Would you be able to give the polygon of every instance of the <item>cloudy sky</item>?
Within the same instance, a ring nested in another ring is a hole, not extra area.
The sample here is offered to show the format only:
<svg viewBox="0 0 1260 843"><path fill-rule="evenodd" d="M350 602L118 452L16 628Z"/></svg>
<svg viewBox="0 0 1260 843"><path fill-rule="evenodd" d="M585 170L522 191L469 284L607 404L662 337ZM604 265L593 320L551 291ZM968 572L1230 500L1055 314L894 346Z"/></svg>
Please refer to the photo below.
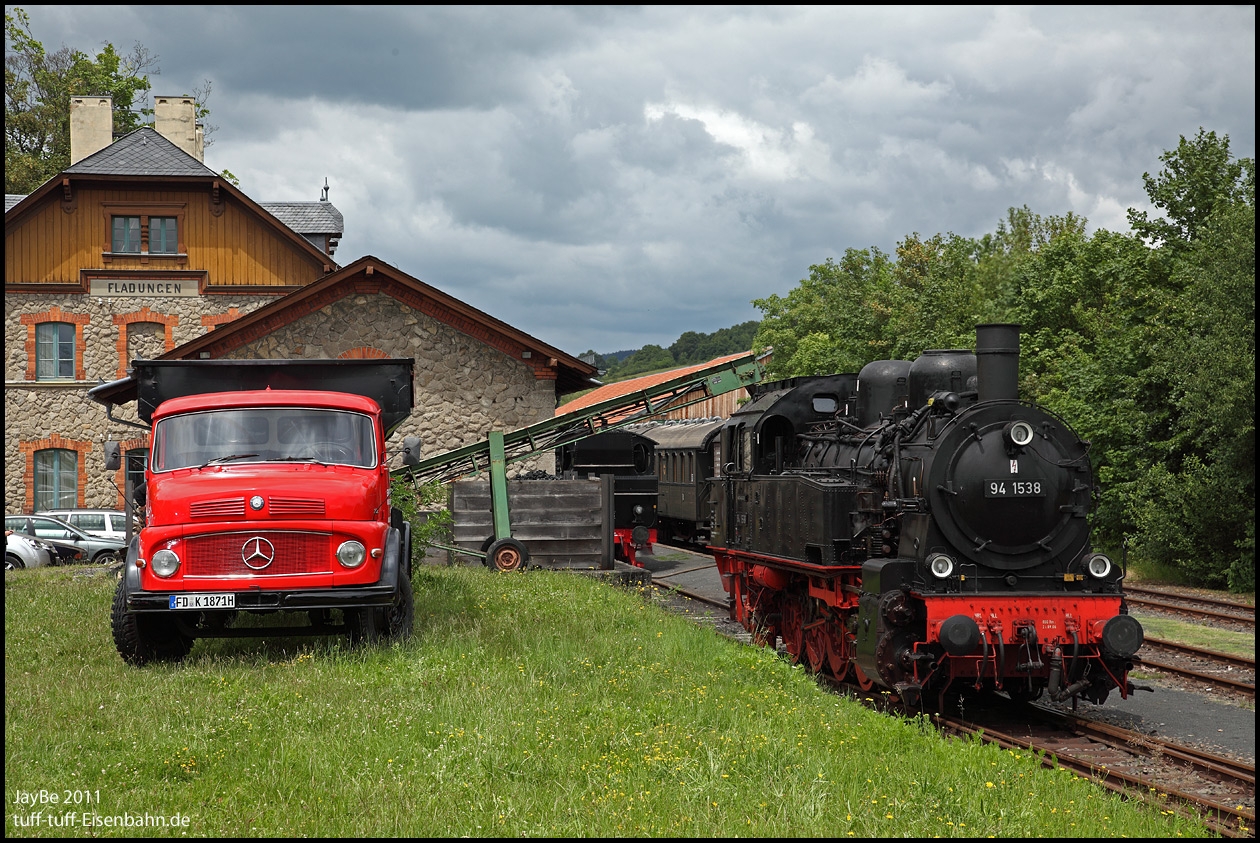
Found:
<svg viewBox="0 0 1260 843"><path fill-rule="evenodd" d="M670 344L686 330L708 333L762 316L751 300L792 290L814 265L854 247L893 250L909 233L978 236L993 231L1008 209L1025 205L1042 216L1077 213L1096 228L1127 232L1126 208L1148 208L1141 175L1160 171L1159 155L1204 128L1229 137L1235 157L1255 157L1255 6L926 7L126 6L26 6L34 34L50 51L66 45L93 54L107 41L124 54L139 42L158 58L152 94L182 96L211 83L207 166L234 174L256 201L318 200L326 178L332 203L345 215L345 234L334 258L343 265L370 254L572 355Z"/></svg>

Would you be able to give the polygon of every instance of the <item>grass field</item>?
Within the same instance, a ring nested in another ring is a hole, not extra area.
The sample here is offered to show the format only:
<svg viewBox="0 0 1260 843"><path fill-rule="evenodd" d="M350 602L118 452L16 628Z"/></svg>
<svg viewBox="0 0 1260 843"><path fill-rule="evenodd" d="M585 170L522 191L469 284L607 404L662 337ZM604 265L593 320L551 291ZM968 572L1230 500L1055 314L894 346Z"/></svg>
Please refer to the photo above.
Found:
<svg viewBox="0 0 1260 843"><path fill-rule="evenodd" d="M1208 836L1200 826L1161 811L1157 802L1125 801L1065 771L1046 769L1032 754L942 738L921 723L897 720L820 689L806 673L765 650L744 646L653 604L650 592L616 587L570 573L536 571L501 576L473 567L431 567L415 572L416 636L406 643L355 648L337 639L235 639L198 642L186 663L137 669L122 664L108 633L113 577L87 569L59 568L12 572L5 575L5 746L6 836L514 836L1141 837Z"/></svg>

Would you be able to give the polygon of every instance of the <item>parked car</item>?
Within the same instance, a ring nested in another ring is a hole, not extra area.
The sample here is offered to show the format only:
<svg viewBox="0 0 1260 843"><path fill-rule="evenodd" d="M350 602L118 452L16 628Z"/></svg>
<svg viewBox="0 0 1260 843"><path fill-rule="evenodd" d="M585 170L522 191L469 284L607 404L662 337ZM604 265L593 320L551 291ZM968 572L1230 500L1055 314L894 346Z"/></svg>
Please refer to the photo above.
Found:
<svg viewBox="0 0 1260 843"><path fill-rule="evenodd" d="M55 517L43 515L5 515L5 530L11 530L38 538L73 544L83 551L84 561L89 561L95 564L106 564L113 561L126 546L123 540L93 536Z"/></svg>
<svg viewBox="0 0 1260 843"><path fill-rule="evenodd" d="M87 556L85 550L70 542L47 538L36 539L49 547L53 556L51 565L66 565L87 562Z"/></svg>
<svg viewBox="0 0 1260 843"><path fill-rule="evenodd" d="M48 515L62 520L91 535L125 541L127 532L127 514L120 510L73 508L65 509L41 510L35 514Z"/></svg>
<svg viewBox="0 0 1260 843"><path fill-rule="evenodd" d="M44 542L26 534L6 529L6 550L5 571L41 567L53 564L51 558L53 554L51 547Z"/></svg>

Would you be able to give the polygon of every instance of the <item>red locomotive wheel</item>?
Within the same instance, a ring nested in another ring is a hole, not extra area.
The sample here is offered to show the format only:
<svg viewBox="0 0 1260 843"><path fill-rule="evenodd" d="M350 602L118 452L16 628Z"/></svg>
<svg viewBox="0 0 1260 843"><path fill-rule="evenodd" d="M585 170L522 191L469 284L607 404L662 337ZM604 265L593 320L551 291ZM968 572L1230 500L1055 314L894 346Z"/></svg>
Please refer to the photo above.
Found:
<svg viewBox="0 0 1260 843"><path fill-rule="evenodd" d="M805 654L808 665L813 673L821 673L828 662L828 652L829 648L825 630L827 626L823 623L819 623L805 632Z"/></svg>
<svg viewBox="0 0 1260 843"><path fill-rule="evenodd" d="M848 672L850 662L843 629L833 623L824 624L822 628L825 632L828 662L831 674L838 681L844 681Z"/></svg>
<svg viewBox="0 0 1260 843"><path fill-rule="evenodd" d="M870 691L874 688L875 682L867 676L858 665L854 664L853 667L854 676L861 690L865 692Z"/></svg>
<svg viewBox="0 0 1260 843"><path fill-rule="evenodd" d="M781 635L785 648L791 657L793 663L800 663L804 650L804 607L801 599L788 596L782 600L781 617L782 630Z"/></svg>

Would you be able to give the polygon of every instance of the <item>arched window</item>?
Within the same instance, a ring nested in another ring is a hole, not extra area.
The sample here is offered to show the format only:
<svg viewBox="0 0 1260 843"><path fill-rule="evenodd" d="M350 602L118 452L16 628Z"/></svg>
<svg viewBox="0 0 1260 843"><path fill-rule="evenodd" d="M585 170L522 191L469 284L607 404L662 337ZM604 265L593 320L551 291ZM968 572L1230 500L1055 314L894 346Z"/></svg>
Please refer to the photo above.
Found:
<svg viewBox="0 0 1260 843"><path fill-rule="evenodd" d="M76 336L76 325L64 322L43 322L36 325L36 380L74 379L76 367L75 342Z"/></svg>
<svg viewBox="0 0 1260 843"><path fill-rule="evenodd" d="M78 506L77 490L78 470L78 455L74 450L54 448L36 451L34 455L34 510L39 511L48 509L71 508Z"/></svg>

